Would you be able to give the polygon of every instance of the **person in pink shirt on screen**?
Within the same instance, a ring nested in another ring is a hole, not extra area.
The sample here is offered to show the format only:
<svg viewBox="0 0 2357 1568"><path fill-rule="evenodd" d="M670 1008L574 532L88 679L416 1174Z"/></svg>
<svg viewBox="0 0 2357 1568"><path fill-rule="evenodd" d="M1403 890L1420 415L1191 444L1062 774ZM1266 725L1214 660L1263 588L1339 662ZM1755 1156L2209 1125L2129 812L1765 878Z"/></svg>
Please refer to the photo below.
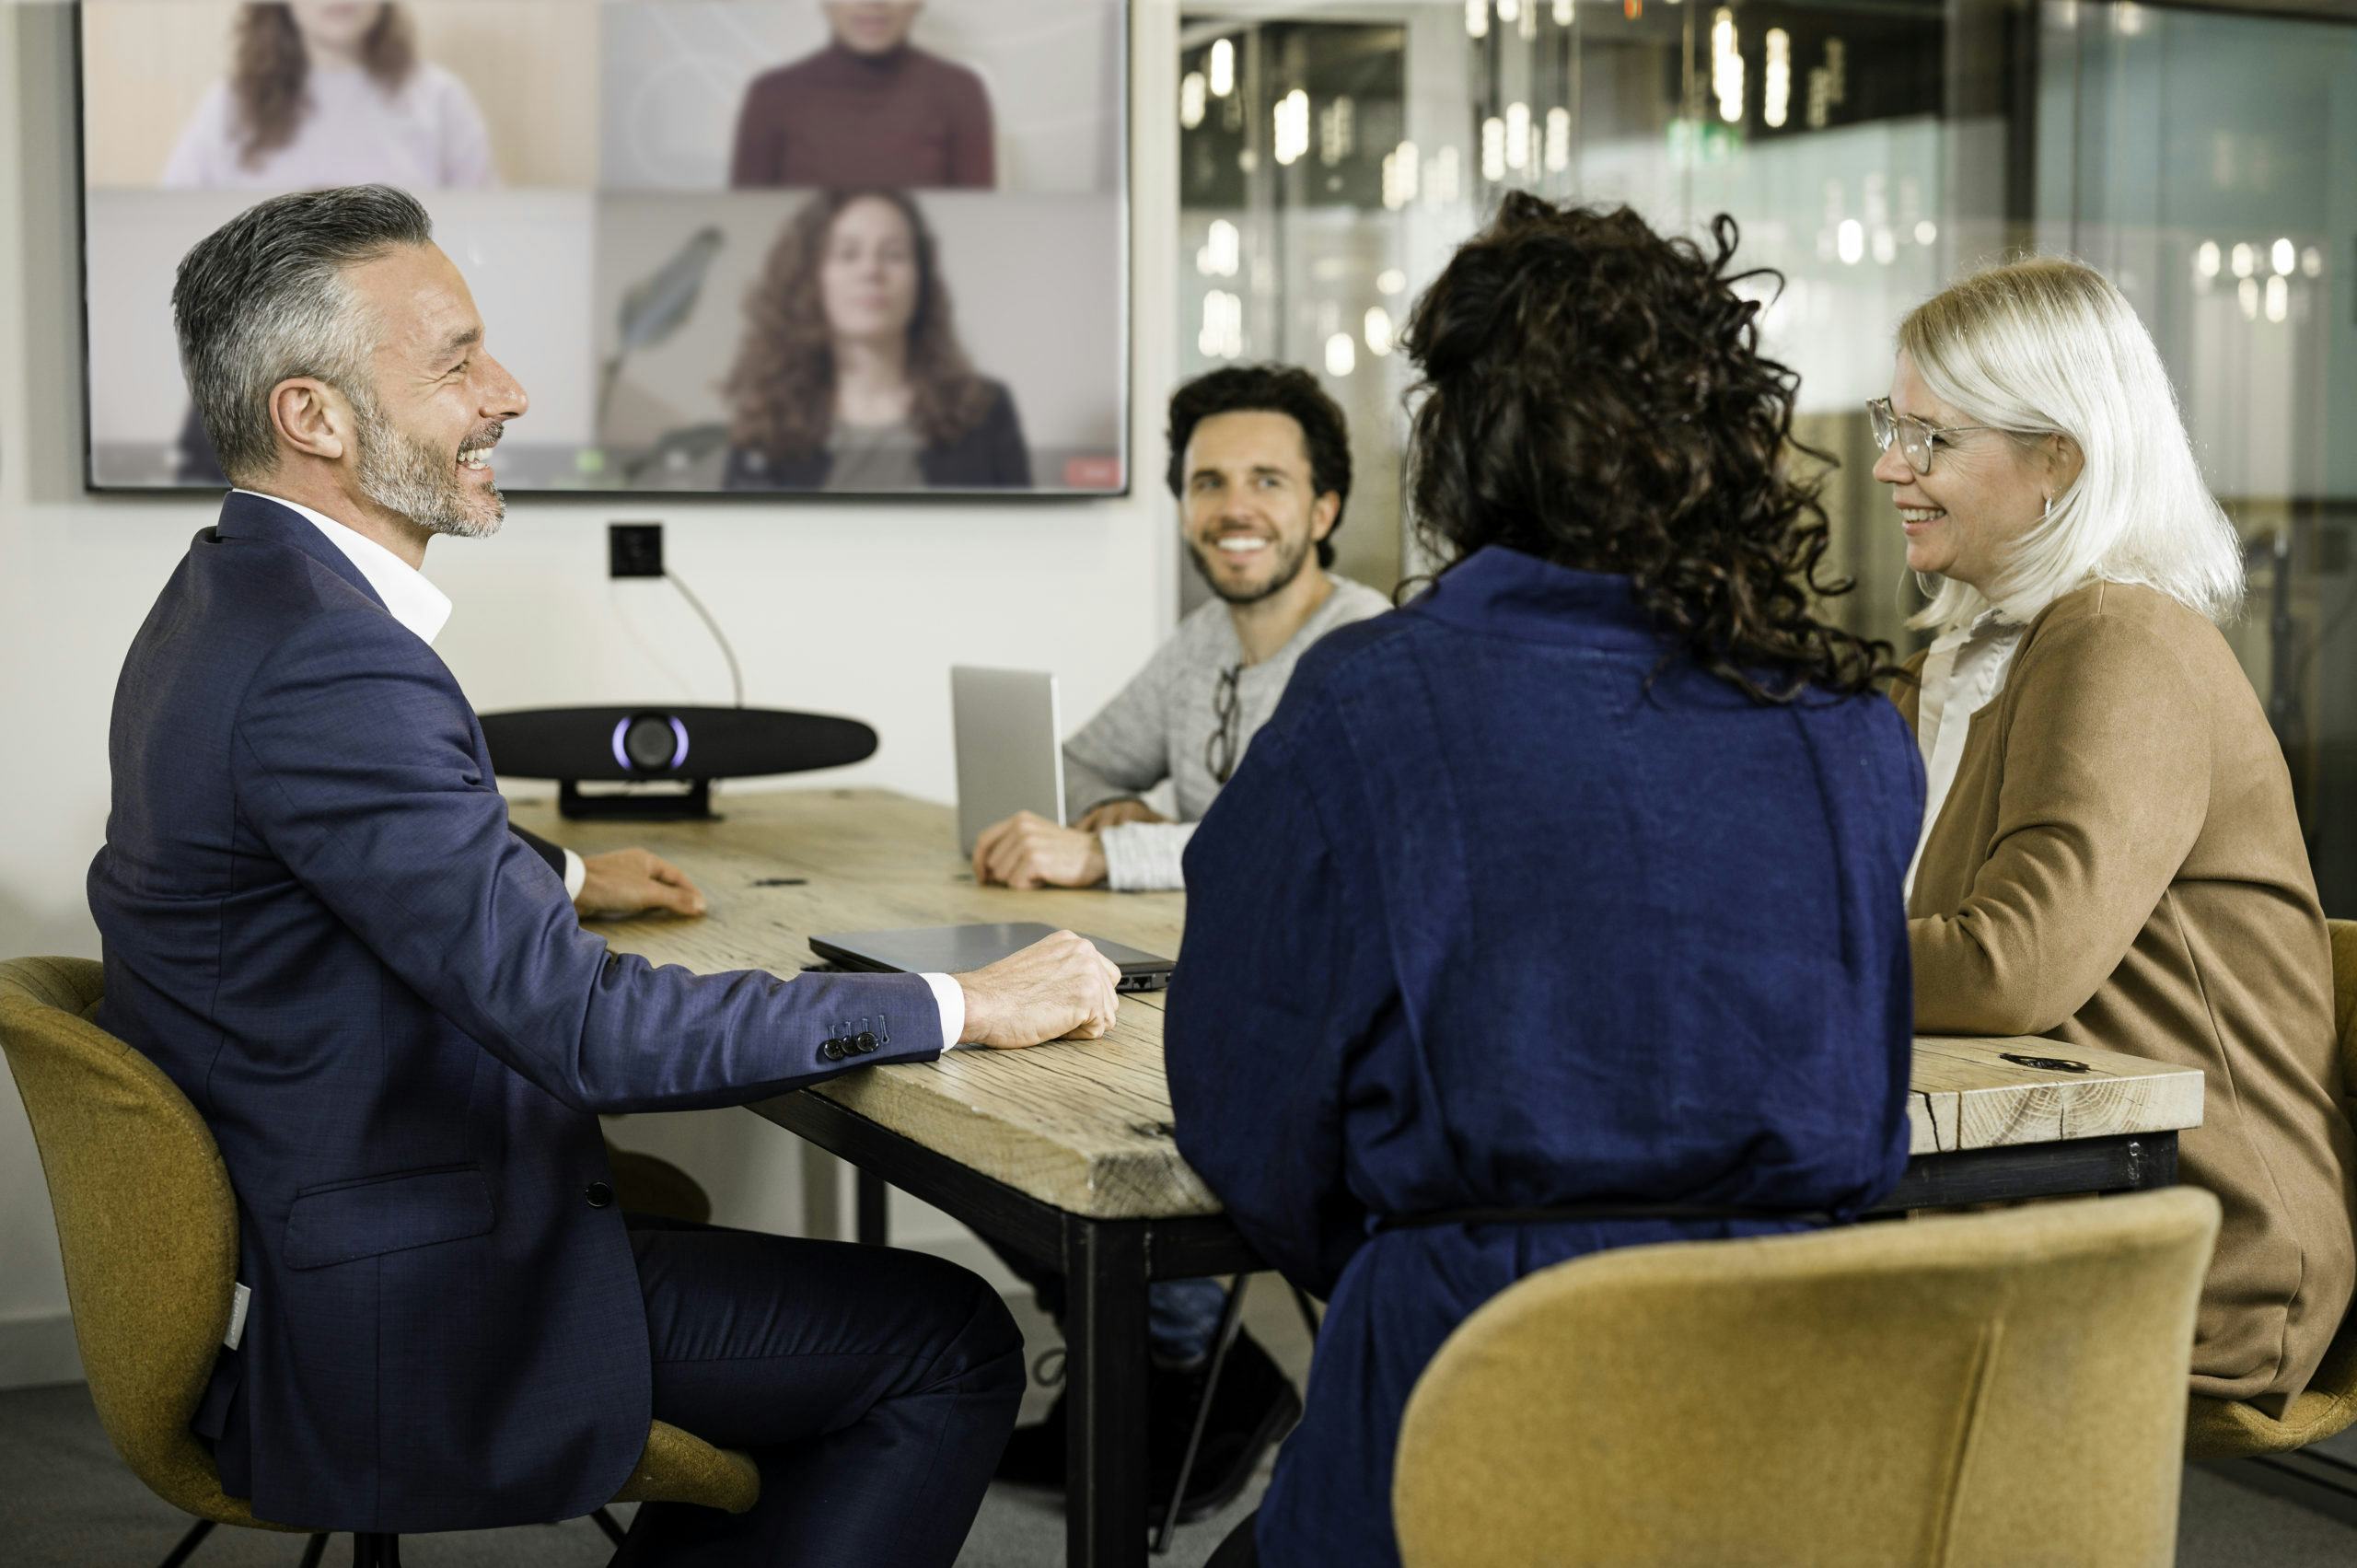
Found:
<svg viewBox="0 0 2357 1568"><path fill-rule="evenodd" d="M208 91L168 157L161 183L168 188L287 191L376 182L414 191L493 186L498 180L484 120L470 91L452 72L417 57L412 21L401 6L370 0L296 0L291 4L249 4L240 8L234 34L230 73Z"/></svg>
<svg viewBox="0 0 2357 1568"><path fill-rule="evenodd" d="M747 91L737 123L730 182L734 188L992 188L996 184L993 113L987 90L976 72L914 47L908 41L921 0L822 0L831 41L821 51L756 78Z"/></svg>

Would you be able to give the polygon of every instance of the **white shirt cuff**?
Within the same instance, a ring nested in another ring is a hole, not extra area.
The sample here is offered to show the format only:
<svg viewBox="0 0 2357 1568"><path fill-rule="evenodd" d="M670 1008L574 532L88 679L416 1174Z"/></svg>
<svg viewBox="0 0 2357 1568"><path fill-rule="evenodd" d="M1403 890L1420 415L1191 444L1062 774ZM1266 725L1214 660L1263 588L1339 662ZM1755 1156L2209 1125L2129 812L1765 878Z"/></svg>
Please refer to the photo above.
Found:
<svg viewBox="0 0 2357 1568"><path fill-rule="evenodd" d="M586 882L586 863L581 855L567 847L562 850L564 859L563 879L568 900L577 900Z"/></svg>
<svg viewBox="0 0 2357 1568"><path fill-rule="evenodd" d="M955 979L945 973L927 972L921 975L933 992L940 1016L944 1052L959 1049L965 1022L966 1010L962 989Z"/></svg>
<svg viewBox="0 0 2357 1568"><path fill-rule="evenodd" d="M1184 889L1183 855L1198 824L1191 822L1125 823L1101 830L1098 836L1108 869L1108 884L1113 890L1129 891Z"/></svg>

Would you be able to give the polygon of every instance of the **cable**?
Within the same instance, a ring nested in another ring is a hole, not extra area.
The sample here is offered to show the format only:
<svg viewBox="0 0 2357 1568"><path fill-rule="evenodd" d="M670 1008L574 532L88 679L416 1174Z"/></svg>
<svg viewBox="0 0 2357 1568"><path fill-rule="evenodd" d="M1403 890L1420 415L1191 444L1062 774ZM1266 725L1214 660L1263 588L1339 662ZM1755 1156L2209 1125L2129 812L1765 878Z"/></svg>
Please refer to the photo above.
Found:
<svg viewBox="0 0 2357 1568"><path fill-rule="evenodd" d="M730 670L736 707L742 708L745 704L741 672L732 647L720 626L697 596L677 576L667 570L663 575L681 595L704 622L719 645Z"/></svg>

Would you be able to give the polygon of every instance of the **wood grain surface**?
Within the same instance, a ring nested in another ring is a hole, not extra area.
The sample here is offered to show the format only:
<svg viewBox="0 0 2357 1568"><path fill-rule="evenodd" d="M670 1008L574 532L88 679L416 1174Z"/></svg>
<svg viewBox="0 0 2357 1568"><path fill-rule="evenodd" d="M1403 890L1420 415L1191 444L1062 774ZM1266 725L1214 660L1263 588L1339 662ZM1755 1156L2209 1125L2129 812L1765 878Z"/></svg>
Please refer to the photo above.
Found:
<svg viewBox="0 0 2357 1568"><path fill-rule="evenodd" d="M2199 1127L2202 1120L2203 1076L2199 1071L2037 1039L1918 1037L1914 1050L1910 1153L1923 1154ZM2005 1060L2007 1054L2080 1064L2084 1072L2034 1066Z"/></svg>
<svg viewBox="0 0 2357 1568"><path fill-rule="evenodd" d="M1182 927L1184 895L978 888L957 848L954 810L881 790L819 789L715 796L722 820L707 823L579 822L559 819L552 802L515 803L517 824L586 854L640 843L682 866L708 896L706 918L591 922L617 949L705 972L759 967L787 973L811 961L810 935L964 923L1039 921L1175 957ZM1216 1214L1219 1205L1174 1148L1163 1065L1160 997L1125 996L1115 1029L1102 1041L1063 1042L1023 1051L958 1051L932 1063L856 1069L807 1092L817 1094L1056 1207L1104 1219ZM2201 1074L2039 1040L1922 1038L1917 1041L1910 1108L1911 1152L1916 1155L2191 1127L2201 1121ZM2005 1062L2005 1053L2082 1063L2084 1073Z"/></svg>

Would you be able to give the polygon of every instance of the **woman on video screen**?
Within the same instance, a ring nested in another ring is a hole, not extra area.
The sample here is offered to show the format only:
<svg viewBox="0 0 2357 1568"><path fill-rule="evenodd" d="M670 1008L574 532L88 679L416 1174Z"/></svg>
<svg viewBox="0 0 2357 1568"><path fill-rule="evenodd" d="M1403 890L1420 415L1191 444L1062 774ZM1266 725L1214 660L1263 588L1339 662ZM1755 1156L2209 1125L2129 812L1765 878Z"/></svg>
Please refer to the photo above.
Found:
<svg viewBox="0 0 2357 1568"><path fill-rule="evenodd" d="M416 57L413 26L401 6L359 0L296 0L291 4L248 4L241 8L236 26L229 75L209 90L166 163L165 187L288 190L362 183L386 183L414 191L493 185L495 171L483 117L465 86L448 70Z"/></svg>
<svg viewBox="0 0 2357 1568"><path fill-rule="evenodd" d="M913 201L898 192L829 192L814 198L788 222L748 301L749 329L726 389L733 404L732 447L726 482L732 489L818 489L846 492L1028 487L1030 463L1012 399L1004 386L976 374L957 341L949 297L937 268L936 245Z"/></svg>

